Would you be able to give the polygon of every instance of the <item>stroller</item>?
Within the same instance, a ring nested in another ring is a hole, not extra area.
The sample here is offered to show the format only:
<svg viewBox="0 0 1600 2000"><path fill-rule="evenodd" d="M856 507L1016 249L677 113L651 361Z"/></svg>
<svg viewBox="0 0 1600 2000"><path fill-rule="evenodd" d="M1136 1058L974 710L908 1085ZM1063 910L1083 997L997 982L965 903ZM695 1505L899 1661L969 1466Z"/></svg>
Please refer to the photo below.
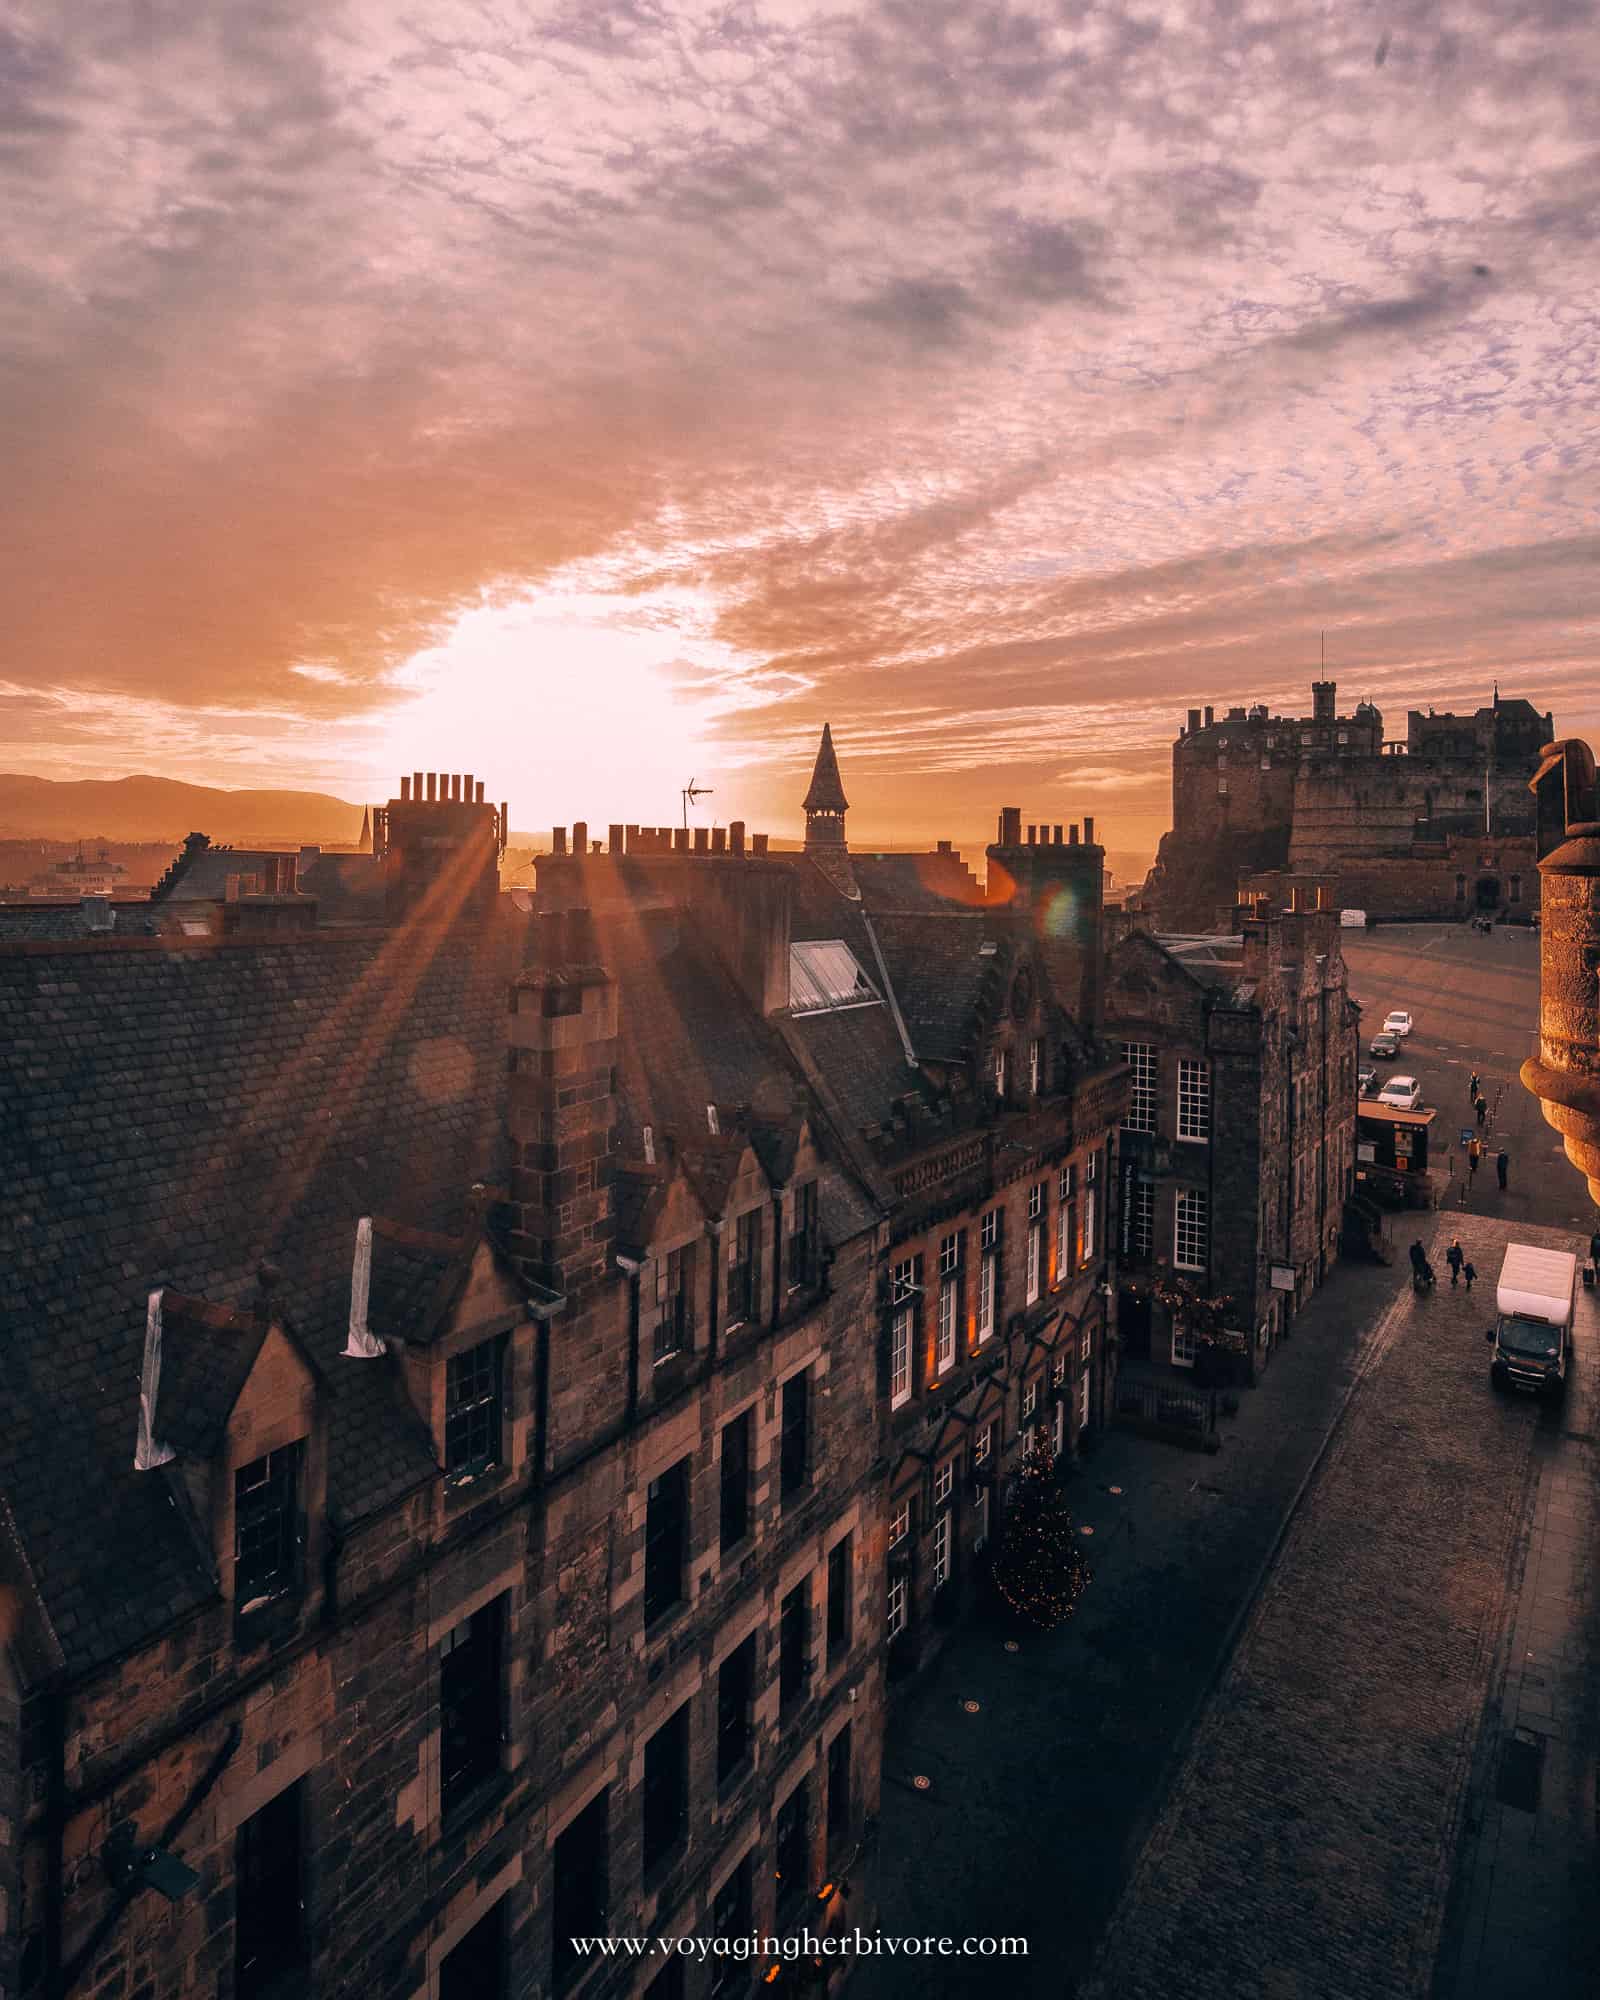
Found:
<svg viewBox="0 0 1600 2000"><path fill-rule="evenodd" d="M1412 1274L1413 1290L1419 1294L1424 1294L1432 1290L1437 1282L1435 1269L1425 1257L1413 1259Z"/></svg>

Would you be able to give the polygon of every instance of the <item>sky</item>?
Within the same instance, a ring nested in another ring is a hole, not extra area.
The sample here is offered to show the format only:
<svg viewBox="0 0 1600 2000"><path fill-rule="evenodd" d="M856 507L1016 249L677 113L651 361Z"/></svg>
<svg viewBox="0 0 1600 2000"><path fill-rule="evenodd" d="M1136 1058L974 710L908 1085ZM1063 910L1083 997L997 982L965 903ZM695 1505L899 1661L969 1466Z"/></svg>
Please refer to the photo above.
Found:
<svg viewBox="0 0 1600 2000"><path fill-rule="evenodd" d="M1407 706L1478 706L1496 679L1580 734L1599 724L1600 28L1587 1L1408 6L916 0L838 7L793 0L349 0L14 0L0 29L0 603L0 765L55 778L155 773L222 785L291 784L381 800L410 769L473 770L519 825L675 821L690 777L711 789L693 816L792 834L822 721L832 720L857 840L985 839L1001 803L1053 822L1093 813L1112 849L1151 846L1166 825L1171 743L1187 706L1263 700L1304 711L1323 656L1345 699L1374 698L1402 736Z"/></svg>

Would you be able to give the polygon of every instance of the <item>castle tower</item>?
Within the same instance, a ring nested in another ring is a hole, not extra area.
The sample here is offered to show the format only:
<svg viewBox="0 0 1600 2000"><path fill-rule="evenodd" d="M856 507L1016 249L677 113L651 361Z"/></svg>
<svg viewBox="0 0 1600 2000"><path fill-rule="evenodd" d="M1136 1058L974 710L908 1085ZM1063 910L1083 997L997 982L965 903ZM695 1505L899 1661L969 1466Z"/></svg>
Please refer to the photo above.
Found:
<svg viewBox="0 0 1600 2000"><path fill-rule="evenodd" d="M805 850L811 852L820 849L843 849L846 845L844 817L848 807L831 738L831 726L825 723L810 785L803 802L806 819Z"/></svg>
<svg viewBox="0 0 1600 2000"><path fill-rule="evenodd" d="M1337 682L1328 680L1321 680L1312 683L1313 707L1313 720L1319 722L1333 722L1336 718Z"/></svg>

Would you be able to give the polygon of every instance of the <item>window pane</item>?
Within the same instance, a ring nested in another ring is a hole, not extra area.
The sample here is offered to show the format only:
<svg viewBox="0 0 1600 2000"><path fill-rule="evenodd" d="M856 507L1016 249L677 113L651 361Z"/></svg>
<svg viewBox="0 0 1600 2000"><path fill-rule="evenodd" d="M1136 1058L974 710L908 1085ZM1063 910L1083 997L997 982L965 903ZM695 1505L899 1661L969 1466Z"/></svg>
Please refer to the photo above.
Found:
<svg viewBox="0 0 1600 2000"><path fill-rule="evenodd" d="M302 1448L298 1443L272 1452L235 1472L235 1605L241 1611L297 1587L299 1470Z"/></svg>
<svg viewBox="0 0 1600 2000"><path fill-rule="evenodd" d="M445 1458L447 1474L459 1475L484 1470L499 1461L501 1449L500 1340L496 1339L448 1359L446 1366Z"/></svg>
<svg viewBox="0 0 1600 2000"><path fill-rule="evenodd" d="M1156 1129L1157 1077L1157 1049L1152 1044L1123 1043L1123 1055L1130 1068L1130 1099L1127 1114L1123 1122L1123 1129L1137 1132L1154 1133Z"/></svg>

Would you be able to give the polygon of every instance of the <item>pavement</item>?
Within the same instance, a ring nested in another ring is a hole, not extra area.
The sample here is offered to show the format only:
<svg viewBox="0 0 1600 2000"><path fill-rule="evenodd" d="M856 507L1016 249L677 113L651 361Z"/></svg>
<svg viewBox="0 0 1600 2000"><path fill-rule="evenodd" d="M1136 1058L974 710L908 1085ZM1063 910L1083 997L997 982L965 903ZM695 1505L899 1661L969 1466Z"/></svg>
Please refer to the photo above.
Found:
<svg viewBox="0 0 1600 2000"><path fill-rule="evenodd" d="M1593 1295L1581 1295L1575 1382L1562 1411L1491 1392L1483 1332L1493 1314L1493 1277L1508 1239L1575 1243L1591 1226L1582 1187L1515 1077L1537 1008L1537 938L1412 928L1344 940L1370 1026L1397 1004L1418 1016L1404 1062L1441 1106L1474 1068L1497 1087L1491 1135L1512 1151L1511 1185L1447 1186L1447 1213L1396 1218L1396 1243L1423 1234L1437 1268L1457 1233L1483 1276L1480 1290L1413 1297L1403 1267L1342 1266L1303 1314L1210 1459L1112 1431L1073 1478L1071 1499L1097 1572L1072 1624L1009 1653L1000 1634L977 1625L957 1632L930 1678L896 1706L886 1748L877 1923L886 1934L1025 1936L1026 1960L861 1961L851 1994L1090 1993L1098 2000L1396 1995L1472 2000L1539 1992L1547 2000L1599 1990L1594 1872L1600 1629L1593 1572L1600 1444L1600 1335Z"/></svg>

